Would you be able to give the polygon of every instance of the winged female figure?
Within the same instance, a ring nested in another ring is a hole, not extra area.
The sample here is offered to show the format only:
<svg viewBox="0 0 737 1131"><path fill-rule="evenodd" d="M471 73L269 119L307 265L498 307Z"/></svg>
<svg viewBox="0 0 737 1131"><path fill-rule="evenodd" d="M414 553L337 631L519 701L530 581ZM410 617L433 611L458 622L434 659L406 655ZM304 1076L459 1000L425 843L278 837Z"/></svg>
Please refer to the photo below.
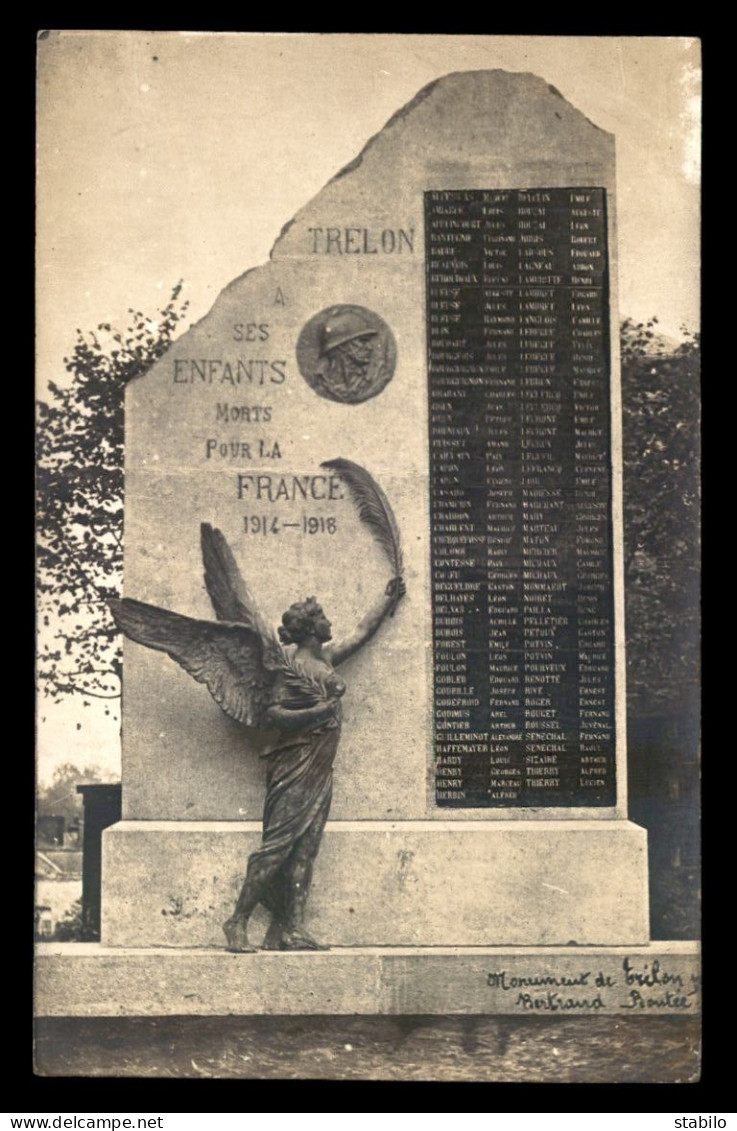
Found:
<svg viewBox="0 0 737 1131"><path fill-rule="evenodd" d="M132 640L168 654L198 681L206 685L214 699L229 716L246 725L277 730L278 736L261 755L268 763L262 844L248 859L246 876L232 915L223 925L229 951L254 952L248 938L248 922L259 902L272 914L264 948L286 950L324 949L304 930L304 918L314 862L331 806L334 764L341 730L341 699L347 687L335 669L363 646L375 633L405 593L397 531L389 508L393 531L395 573L383 595L347 638L332 644L332 625L314 596L293 605L284 612L278 638L261 617L222 532L205 523L200 526L205 583L218 620L214 622L194 619L128 598L109 603L118 627ZM353 492L350 461L331 461L347 465L346 481Z"/></svg>

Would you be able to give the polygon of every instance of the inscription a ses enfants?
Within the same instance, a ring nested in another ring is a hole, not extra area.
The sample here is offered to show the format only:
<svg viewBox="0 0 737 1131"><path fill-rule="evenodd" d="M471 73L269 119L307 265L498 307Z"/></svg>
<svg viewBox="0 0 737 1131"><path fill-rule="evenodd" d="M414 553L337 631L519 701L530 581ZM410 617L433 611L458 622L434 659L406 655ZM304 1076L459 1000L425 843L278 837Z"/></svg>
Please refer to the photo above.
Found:
<svg viewBox="0 0 737 1131"><path fill-rule="evenodd" d="M173 383L179 385L253 386L276 385L283 384L287 377L287 360L253 356L237 356L229 358L178 358L174 360ZM234 322L231 336L236 343L260 343L268 341L270 336L269 322Z"/></svg>

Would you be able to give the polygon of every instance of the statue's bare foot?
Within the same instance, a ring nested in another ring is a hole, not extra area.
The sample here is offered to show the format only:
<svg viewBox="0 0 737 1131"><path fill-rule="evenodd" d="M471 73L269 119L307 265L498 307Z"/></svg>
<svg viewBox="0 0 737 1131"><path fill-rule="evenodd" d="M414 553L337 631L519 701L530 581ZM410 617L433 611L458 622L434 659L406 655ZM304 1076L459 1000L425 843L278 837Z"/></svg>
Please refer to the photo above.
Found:
<svg viewBox="0 0 737 1131"><path fill-rule="evenodd" d="M262 949L269 951L277 951L282 949L281 942L283 930L282 924L274 919L269 927L262 944Z"/></svg>
<svg viewBox="0 0 737 1131"><path fill-rule="evenodd" d="M223 928L227 941L227 945L226 949L231 952L242 953L256 953L257 948L249 944L247 934L247 922L241 919L235 918L231 918L223 924Z"/></svg>
<svg viewBox="0 0 737 1131"><path fill-rule="evenodd" d="M283 931L281 938L280 949L289 951L306 950L314 950L325 951L330 948L320 944L310 936L303 931Z"/></svg>

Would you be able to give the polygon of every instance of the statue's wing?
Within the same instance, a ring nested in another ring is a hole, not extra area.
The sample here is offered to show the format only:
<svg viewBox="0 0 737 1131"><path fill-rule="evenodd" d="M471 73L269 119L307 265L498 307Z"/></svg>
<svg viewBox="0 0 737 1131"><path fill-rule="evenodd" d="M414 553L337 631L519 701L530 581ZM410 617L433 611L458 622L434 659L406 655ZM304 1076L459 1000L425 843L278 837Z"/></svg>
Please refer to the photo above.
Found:
<svg viewBox="0 0 737 1131"><path fill-rule="evenodd" d="M231 549L221 531L207 523L201 523L201 545L204 568L204 580L218 620L244 624L253 628L257 627L252 623L256 607L254 600L248 590Z"/></svg>
<svg viewBox="0 0 737 1131"><path fill-rule="evenodd" d="M244 724L254 726L262 725L266 709L271 699L276 672L264 663L264 645L260 633L244 624L219 623L197 620L148 604L127 598L108 602L117 625L129 638L148 647L165 652L199 682L204 683L219 706L231 717Z"/></svg>
<svg viewBox="0 0 737 1131"><path fill-rule="evenodd" d="M204 568L204 580L218 620L239 623L258 635L262 644L262 661L265 667L274 672L284 669L285 653L273 632L260 615L257 605L242 576L232 551L222 532L207 523L201 523L201 545Z"/></svg>

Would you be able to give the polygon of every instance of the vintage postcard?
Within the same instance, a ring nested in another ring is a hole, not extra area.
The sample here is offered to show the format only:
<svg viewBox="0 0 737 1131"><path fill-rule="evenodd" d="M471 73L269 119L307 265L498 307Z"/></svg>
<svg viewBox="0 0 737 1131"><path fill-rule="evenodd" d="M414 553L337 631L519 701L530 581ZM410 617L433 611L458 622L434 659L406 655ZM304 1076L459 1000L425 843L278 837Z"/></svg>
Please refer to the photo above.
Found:
<svg viewBox="0 0 737 1131"><path fill-rule="evenodd" d="M691 39L47 31L38 40L38 716L36 1071L42 1075L687 1083L699 1079L698 491L700 43Z"/></svg>

